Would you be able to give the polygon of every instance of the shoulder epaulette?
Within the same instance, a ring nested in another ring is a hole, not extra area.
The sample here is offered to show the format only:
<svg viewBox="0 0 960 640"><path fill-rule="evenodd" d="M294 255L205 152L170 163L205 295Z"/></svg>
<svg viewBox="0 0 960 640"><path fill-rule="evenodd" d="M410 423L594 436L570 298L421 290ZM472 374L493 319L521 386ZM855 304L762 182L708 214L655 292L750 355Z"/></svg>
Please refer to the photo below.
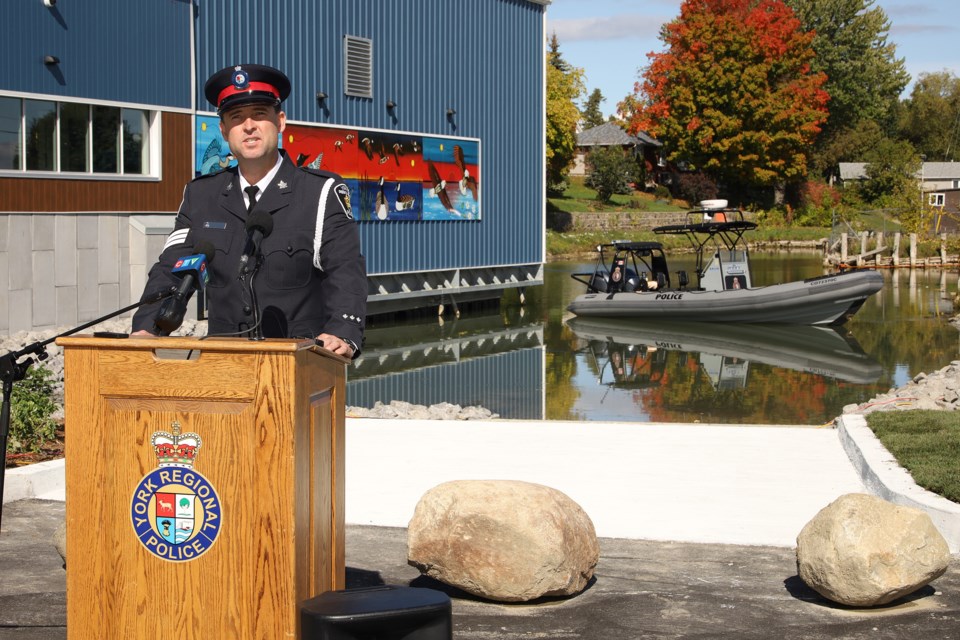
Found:
<svg viewBox="0 0 960 640"><path fill-rule="evenodd" d="M339 174L309 167L307 166L300 166L299 169L309 174L315 175L319 177L329 178L336 180L342 180L342 178Z"/></svg>

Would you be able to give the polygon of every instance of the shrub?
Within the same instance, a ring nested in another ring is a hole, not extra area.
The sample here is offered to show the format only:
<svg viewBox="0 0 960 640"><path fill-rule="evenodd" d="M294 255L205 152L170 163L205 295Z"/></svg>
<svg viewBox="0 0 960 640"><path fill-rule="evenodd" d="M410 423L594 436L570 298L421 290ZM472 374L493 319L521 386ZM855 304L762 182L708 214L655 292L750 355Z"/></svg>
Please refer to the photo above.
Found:
<svg viewBox="0 0 960 640"><path fill-rule="evenodd" d="M797 213L796 222L804 226L831 226L834 211L841 201L841 195L837 190L824 182L812 181L807 181L800 186L799 199L799 208Z"/></svg>
<svg viewBox="0 0 960 640"><path fill-rule="evenodd" d="M57 407L53 399L54 384L51 380L52 373L43 366L34 366L28 370L23 380L14 384L12 396L8 450L13 453L36 452L40 450L42 444L55 436L56 422L52 417Z"/></svg>
<svg viewBox="0 0 960 640"><path fill-rule="evenodd" d="M666 201L668 202L673 198L669 188L663 185L657 185L654 190L654 195L656 199Z"/></svg>
<svg viewBox="0 0 960 640"><path fill-rule="evenodd" d="M719 192L716 182L706 174L699 172L681 173L676 183L677 197L687 201L692 207L703 200L716 199Z"/></svg>

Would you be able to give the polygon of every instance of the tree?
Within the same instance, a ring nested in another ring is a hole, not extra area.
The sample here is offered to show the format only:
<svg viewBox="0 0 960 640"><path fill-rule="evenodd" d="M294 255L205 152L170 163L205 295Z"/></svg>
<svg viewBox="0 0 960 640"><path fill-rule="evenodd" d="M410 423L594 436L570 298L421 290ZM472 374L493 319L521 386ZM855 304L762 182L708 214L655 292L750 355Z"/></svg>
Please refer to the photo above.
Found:
<svg viewBox="0 0 960 640"><path fill-rule="evenodd" d="M885 138L869 151L865 158L868 162L865 169L868 178L859 186L859 191L864 200L878 207L894 209L905 232L921 232L923 207L917 178L921 161L919 155L909 142Z"/></svg>
<svg viewBox="0 0 960 640"><path fill-rule="evenodd" d="M674 162L685 161L690 168L704 171L731 187L768 187L801 180L806 175L809 150L825 120L828 96L822 89L826 76L811 71L813 34L800 30L800 22L781 0L684 0L679 17L663 26L660 37L666 46L665 52L650 54L651 62L636 85L633 102L621 105L621 114L629 118L629 132L649 131L671 149L667 157Z"/></svg>
<svg viewBox="0 0 960 640"><path fill-rule="evenodd" d="M582 79L583 71L566 63L560 54L556 34L552 35L546 65L547 79L546 112L547 191L552 194L563 193L568 168L574 157L576 150L577 125L580 118L580 113L576 103L584 91Z"/></svg>
<svg viewBox="0 0 960 640"><path fill-rule="evenodd" d="M828 118L817 141L811 169L824 176L840 161L859 161L859 157L836 156L836 152L846 145L836 142L860 127L863 122L875 122L888 134L894 132L896 108L900 95L910 79L902 58L896 58L896 46L886 40L891 24L882 8L872 6L875 0L783 0L793 10L801 22L801 30L815 32L812 44L815 56L811 63L811 70L825 74L827 78L824 88L830 97Z"/></svg>
<svg viewBox="0 0 960 640"><path fill-rule="evenodd" d="M882 8L873 6L875 0L783 0L792 8L801 22L802 29L815 32L812 45L816 55L811 64L812 70L826 74L828 80L824 86L830 97L828 121L823 125L826 132L867 119L877 122L889 129L895 123L889 121L889 114L910 79L903 58L896 58L896 45L887 41L890 22Z"/></svg>
<svg viewBox="0 0 960 640"><path fill-rule="evenodd" d="M587 155L586 161L592 172L586 184L597 191L597 199L604 203L608 202L613 194L618 193L623 194L632 192L631 183L635 182L638 166L632 155L619 147L597 147Z"/></svg>
<svg viewBox="0 0 960 640"><path fill-rule="evenodd" d="M935 73L921 74L911 92L911 96L905 103L900 125L901 135L913 144L919 152L927 156L927 160L952 161L960 157L960 84L960 80L948 71Z"/></svg>
<svg viewBox="0 0 960 640"><path fill-rule="evenodd" d="M605 120L599 106L605 100L599 88L595 88L588 98L583 111L583 118L582 125L584 129L595 127L604 124Z"/></svg>

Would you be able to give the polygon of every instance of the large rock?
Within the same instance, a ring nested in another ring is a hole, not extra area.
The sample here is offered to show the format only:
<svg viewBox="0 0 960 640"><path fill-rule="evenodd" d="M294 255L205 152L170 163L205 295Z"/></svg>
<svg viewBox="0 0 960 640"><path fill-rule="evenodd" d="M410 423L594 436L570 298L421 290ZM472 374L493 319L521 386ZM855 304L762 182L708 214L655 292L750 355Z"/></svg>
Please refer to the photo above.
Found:
<svg viewBox="0 0 960 640"><path fill-rule="evenodd" d="M544 596L564 596L581 592L592 577L599 557L599 547L593 523L580 506L560 491L540 485L516 481L486 480L448 482L431 489L420 499L408 528L408 562L426 575L475 595L492 600L511 602L527 601Z"/></svg>
<svg viewBox="0 0 960 640"><path fill-rule="evenodd" d="M797 559L798 573L805 583L824 597L841 604L860 607L882 605L913 592L943 574L951 561L948 545L927 514L922 510L893 504L880 498L865 494L849 494L842 496L819 512L802 530L797 539Z"/></svg>

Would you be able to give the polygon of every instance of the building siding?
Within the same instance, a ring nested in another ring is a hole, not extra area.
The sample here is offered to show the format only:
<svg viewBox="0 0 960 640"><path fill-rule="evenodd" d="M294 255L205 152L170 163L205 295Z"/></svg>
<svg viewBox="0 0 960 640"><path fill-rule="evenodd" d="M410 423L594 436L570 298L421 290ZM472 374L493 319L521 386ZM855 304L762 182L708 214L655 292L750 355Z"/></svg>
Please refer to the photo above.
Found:
<svg viewBox="0 0 960 640"><path fill-rule="evenodd" d="M5 62L0 68L0 90L187 109L191 108L190 73L190 38L191 2L187 0L103 0L65 1L48 8L39 0L7 0L3 3L4 37L0 39L0 55ZM61 62L48 67L43 61L45 55L55 55Z"/></svg>
<svg viewBox="0 0 960 640"><path fill-rule="evenodd" d="M203 78L231 63L258 62L279 67L289 74L294 88L284 107L291 122L316 123L481 139L482 221L361 222L361 240L371 274L542 262L544 197L541 189L545 152L543 140L543 7L525 0L334 0L306 3L295 0L219 0L200 3L198 23L198 77ZM345 34L373 40L373 99L362 99L344 95L342 39ZM314 98L318 90L329 94L323 106ZM392 115L385 106L388 99L398 104ZM458 111L451 121L446 117L448 107ZM206 104L198 84L198 105Z"/></svg>

